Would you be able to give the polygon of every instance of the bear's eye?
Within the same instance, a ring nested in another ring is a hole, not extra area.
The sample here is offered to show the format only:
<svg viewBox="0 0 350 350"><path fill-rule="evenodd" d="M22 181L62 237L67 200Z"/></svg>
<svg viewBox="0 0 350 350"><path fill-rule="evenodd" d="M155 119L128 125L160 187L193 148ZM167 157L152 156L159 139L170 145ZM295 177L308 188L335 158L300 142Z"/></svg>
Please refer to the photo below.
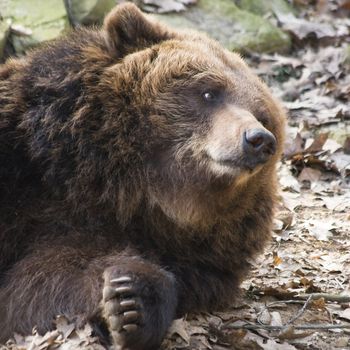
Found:
<svg viewBox="0 0 350 350"><path fill-rule="evenodd" d="M204 92L202 95L203 99L208 102L210 102L214 101L216 97L214 93L210 91L206 91L208 92Z"/></svg>

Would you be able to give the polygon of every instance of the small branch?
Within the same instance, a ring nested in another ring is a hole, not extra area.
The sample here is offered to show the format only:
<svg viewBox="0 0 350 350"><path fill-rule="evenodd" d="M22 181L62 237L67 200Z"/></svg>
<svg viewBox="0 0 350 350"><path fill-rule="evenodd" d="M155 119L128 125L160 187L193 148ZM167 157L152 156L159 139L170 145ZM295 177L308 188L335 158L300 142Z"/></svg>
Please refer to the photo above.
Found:
<svg viewBox="0 0 350 350"><path fill-rule="evenodd" d="M346 303L350 302L350 294L340 294L320 293L312 293L310 294L299 294L292 297L296 300L304 300L308 299L310 295L312 295L312 299L311 300L323 298L327 301L332 301L342 303ZM266 295L270 295L272 294L266 294L265 295L264 290L255 290L254 293L255 295L262 296ZM280 302L286 301L281 298ZM271 295L273 296L278 297L279 295Z"/></svg>
<svg viewBox="0 0 350 350"><path fill-rule="evenodd" d="M310 294L308 298L301 309L300 309L298 313L289 320L285 325L286 326L290 325L291 324L299 318L300 318L305 311L308 305L312 298L312 294Z"/></svg>
<svg viewBox="0 0 350 350"><path fill-rule="evenodd" d="M350 329L350 324L306 324L291 326L292 323L302 316L311 300L316 300L322 298L326 301L336 302L343 303L350 303L350 295L335 294L321 293L313 293L311 294L304 294L296 295L294 300L282 300L270 303L271 304L265 305L267 309L272 306L278 304L299 303L301 302L297 300L305 300L302 307L297 314L290 319L285 325L281 326L276 326L260 324L253 324L249 323L238 325L228 323L223 326L224 329L236 329L257 330L261 329L269 331L285 331L288 327L292 327L296 330L316 330L345 329Z"/></svg>
<svg viewBox="0 0 350 350"><path fill-rule="evenodd" d="M313 293L311 294L302 294L295 296L296 299L300 299L304 300L309 298L311 295L311 300L313 300L323 298L327 301L332 301L341 303L345 303L350 302L350 295L335 294L321 293Z"/></svg>
<svg viewBox="0 0 350 350"><path fill-rule="evenodd" d="M284 304L300 304L304 305L305 301L301 300L280 300L272 302L266 305L267 309L268 308L276 307L276 305L284 306Z"/></svg>
<svg viewBox="0 0 350 350"><path fill-rule="evenodd" d="M327 324L323 325L319 324L303 324L305 325L301 325L293 326L294 329L299 330L319 330L340 329L350 329L350 323L349 325L341 324L337 325L331 324ZM286 326L277 326L263 325L251 324L237 325L229 324L225 326L225 328L230 329L240 329L255 330L259 329L270 330L276 330L280 331L286 329Z"/></svg>

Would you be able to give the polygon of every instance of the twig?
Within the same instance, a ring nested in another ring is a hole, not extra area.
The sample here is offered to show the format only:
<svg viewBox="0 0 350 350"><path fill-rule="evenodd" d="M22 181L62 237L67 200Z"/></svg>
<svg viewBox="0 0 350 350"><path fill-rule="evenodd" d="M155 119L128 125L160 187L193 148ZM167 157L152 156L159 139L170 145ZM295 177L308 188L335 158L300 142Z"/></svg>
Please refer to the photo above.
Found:
<svg viewBox="0 0 350 350"><path fill-rule="evenodd" d="M305 324L303 325L299 325L293 326L294 329L299 330L319 330L340 329L350 329L350 323L349 325L341 324L338 325L330 324L321 325L317 324ZM225 326L225 328L230 329L242 329L255 330L259 329L270 330L278 330L280 331L286 329L286 326L276 326L251 324L237 325L231 324L229 324Z"/></svg>
<svg viewBox="0 0 350 350"><path fill-rule="evenodd" d="M301 309L300 309L298 313L291 318L285 325L286 326L290 325L291 324L299 318L305 311L308 305L312 298L312 294L310 294L308 298Z"/></svg>
<svg viewBox="0 0 350 350"><path fill-rule="evenodd" d="M300 304L304 305L305 301L301 300L279 300L267 304L266 307L269 308L275 307L275 305L278 305L283 306L283 304Z"/></svg>
<svg viewBox="0 0 350 350"><path fill-rule="evenodd" d="M332 301L336 302L345 303L350 302L350 295L335 294L321 293L314 293L310 294L302 294L295 296L296 299L300 299L304 300L309 298L310 295L312 300L323 298L327 301Z"/></svg>
<svg viewBox="0 0 350 350"><path fill-rule="evenodd" d="M291 318L285 325L280 326L276 326L260 324L253 324L249 323L237 325L233 324L227 323L222 328L229 329L237 329L256 330L261 329L271 331L284 331L304 313L307 307L311 300L316 300L322 298L327 301L331 301L335 302L344 303L350 302L350 295L335 294L321 293L313 293L311 294L301 294L294 297L296 299L302 300L306 300L303 306L296 315ZM294 330L316 330L345 329L350 329L350 324L302 324L303 325L293 325ZM267 309L275 304L292 303L298 303L298 300L283 300L279 301L273 302L265 306Z"/></svg>
<svg viewBox="0 0 350 350"><path fill-rule="evenodd" d="M309 298L310 295L312 295L312 300L317 299L324 298L326 302L327 301L332 301L336 302L345 303L350 302L350 295L348 294L340 294L320 293L313 293L309 294L301 294L293 296L293 298L301 300L305 300ZM265 295L263 290L255 290L254 293L256 295L263 296ZM278 295L271 295L274 296L278 297ZM283 297L281 301L282 303L283 301Z"/></svg>

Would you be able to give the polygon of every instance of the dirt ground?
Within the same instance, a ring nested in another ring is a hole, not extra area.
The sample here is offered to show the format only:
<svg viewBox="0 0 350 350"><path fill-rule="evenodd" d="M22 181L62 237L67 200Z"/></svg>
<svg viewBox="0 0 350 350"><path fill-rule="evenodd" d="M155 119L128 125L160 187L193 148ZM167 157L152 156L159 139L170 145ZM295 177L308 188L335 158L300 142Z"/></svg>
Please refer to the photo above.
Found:
<svg viewBox="0 0 350 350"><path fill-rule="evenodd" d="M350 91L349 66L344 55L347 39L331 45L315 45L315 41L305 43L292 56L252 56L248 60L262 78L268 82L275 94L282 99L289 113L289 119L284 157L279 166L279 175L281 186L281 199L275 222L274 233L270 244L262 255L252 263L253 268L250 277L244 282L242 299L229 312L210 315L197 315L176 321L164 349L262 349L281 350L304 349L326 350L335 349L350 349L350 149Z"/></svg>
<svg viewBox="0 0 350 350"><path fill-rule="evenodd" d="M250 55L247 59L259 76L269 84L275 95L282 99L289 115L286 145L283 159L279 167L279 175L281 186L281 199L275 222L273 237L265 252L252 263L253 268L250 277L244 282L242 299L229 312L211 315L197 315L176 321L164 349L262 349L281 350L304 349L326 350L331 349L350 349L350 102L350 81L349 36L339 34L343 25L349 27L349 18L339 11L339 2L329 1L322 7L307 6L296 21L281 22L282 26L289 29L294 38L294 52L287 56ZM321 32L336 22L336 31L330 37L324 36Z"/></svg>
<svg viewBox="0 0 350 350"><path fill-rule="evenodd" d="M282 99L289 115L287 135L284 156L279 168L279 175L281 186L281 201L276 217L272 241L263 254L252 264L253 268L250 276L243 284L243 296L233 309L223 314L193 316L176 322L166 349L262 349L281 350L304 349L326 350L333 349L350 349L350 102L350 83L349 36L339 34L343 25L349 27L349 18L338 12L337 2L328 1L323 8L308 6L294 23L287 21L281 25L289 28L294 38L294 52L287 56L250 55L247 59L259 76L267 82L278 97ZM329 28L333 22L338 31L331 37L323 37L318 30Z"/></svg>

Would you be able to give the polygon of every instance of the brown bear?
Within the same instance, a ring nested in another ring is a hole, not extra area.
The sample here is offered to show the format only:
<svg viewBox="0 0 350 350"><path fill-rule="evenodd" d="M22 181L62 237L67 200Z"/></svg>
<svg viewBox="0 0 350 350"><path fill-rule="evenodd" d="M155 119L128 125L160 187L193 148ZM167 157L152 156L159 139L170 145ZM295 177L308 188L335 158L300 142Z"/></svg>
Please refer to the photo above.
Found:
<svg viewBox="0 0 350 350"><path fill-rule="evenodd" d="M56 315L63 314L80 325L88 321L93 325L95 332L111 342L116 348L136 350L156 349L160 344L172 320L190 311L215 310L227 307L237 294L240 282L246 276L250 258L261 251L270 234L276 187L275 166L281 151L284 123L284 113L267 88L250 70L239 56L226 50L203 34L169 29L143 14L135 5L127 3L117 7L106 17L102 29L79 29L28 54L25 58L8 60L0 69L0 339L4 341L15 332L28 333L36 325L40 333L49 330Z"/></svg>

